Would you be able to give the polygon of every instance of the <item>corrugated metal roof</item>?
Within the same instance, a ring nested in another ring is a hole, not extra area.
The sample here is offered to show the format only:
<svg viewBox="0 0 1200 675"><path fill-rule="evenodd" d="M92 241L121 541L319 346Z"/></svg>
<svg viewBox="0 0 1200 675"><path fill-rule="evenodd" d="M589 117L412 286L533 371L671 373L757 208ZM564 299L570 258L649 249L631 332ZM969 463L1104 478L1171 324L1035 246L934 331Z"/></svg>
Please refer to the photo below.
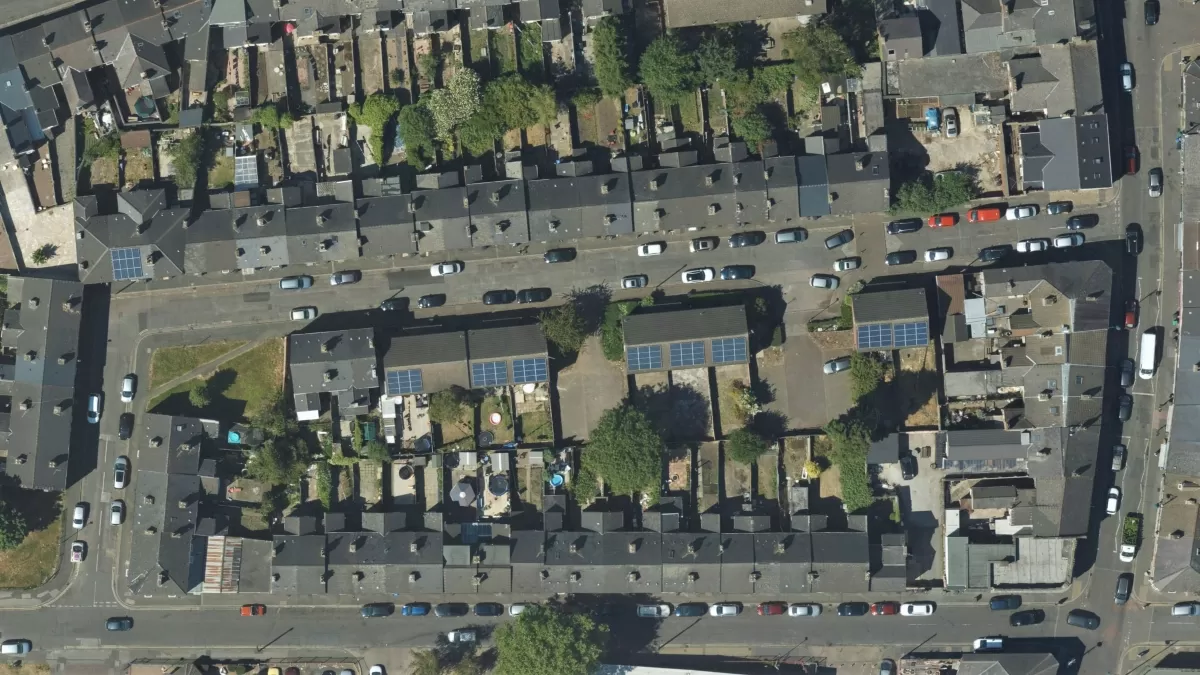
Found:
<svg viewBox="0 0 1200 675"><path fill-rule="evenodd" d="M745 336L748 332L744 305L630 315L623 321L625 345L641 345L711 338Z"/></svg>

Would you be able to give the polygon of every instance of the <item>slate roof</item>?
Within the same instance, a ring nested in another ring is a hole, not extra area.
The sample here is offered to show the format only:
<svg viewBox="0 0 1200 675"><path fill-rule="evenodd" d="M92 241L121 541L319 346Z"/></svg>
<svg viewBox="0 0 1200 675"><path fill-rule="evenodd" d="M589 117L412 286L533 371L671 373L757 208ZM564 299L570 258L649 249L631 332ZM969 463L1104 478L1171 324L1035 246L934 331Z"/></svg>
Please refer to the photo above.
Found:
<svg viewBox="0 0 1200 675"><path fill-rule="evenodd" d="M1022 180L1025 185L1047 190L1071 190L1104 188L1112 186L1112 161L1108 140L1108 121L1104 113L1071 117L1041 120L1036 131L1025 131L1020 134Z"/></svg>
<svg viewBox="0 0 1200 675"><path fill-rule="evenodd" d="M366 328L316 333L294 334L289 337L289 363L292 387L295 394L305 394L318 392L333 393L379 388L379 382L373 329Z"/></svg>
<svg viewBox="0 0 1200 675"><path fill-rule="evenodd" d="M730 225L737 222L737 202L734 175L743 170L732 164L713 164L654 169L631 174L634 202L635 228L641 232L647 232L696 226L711 226Z"/></svg>
<svg viewBox="0 0 1200 675"><path fill-rule="evenodd" d="M715 338L744 336L748 333L744 307L740 305L731 306L652 313L639 313L628 316L623 320L625 344L630 346Z"/></svg>
<svg viewBox="0 0 1200 675"><path fill-rule="evenodd" d="M528 219L531 240L544 241L606 236L610 234L627 234L634 231L634 223L629 174L595 174L587 175L526 181L529 208Z"/></svg>
<svg viewBox="0 0 1200 675"><path fill-rule="evenodd" d="M880 35L884 41L884 50L888 60L895 60L911 58L919 58L924 56L923 39L920 18L915 14L884 19L879 24Z"/></svg>
<svg viewBox="0 0 1200 675"><path fill-rule="evenodd" d="M468 353L470 361L484 361L537 356L544 356L548 353L546 340L539 327L535 324L469 330L467 334Z"/></svg>
<svg viewBox="0 0 1200 675"><path fill-rule="evenodd" d="M732 23L799 16L819 15L826 13L826 3L822 0L816 0L810 4L802 0L759 0L749 3L727 2L720 0L667 0L664 4L667 28L675 28Z"/></svg>
<svg viewBox="0 0 1200 675"><path fill-rule="evenodd" d="M137 249L137 259L141 260L144 277L181 275L184 269L187 209L168 207L166 190L152 189L111 194L78 196L74 202L75 222L79 235L75 241L80 278L85 284L115 282L112 249Z"/></svg>
<svg viewBox="0 0 1200 675"><path fill-rule="evenodd" d="M890 206L890 172L887 152L857 152L831 155L826 158L829 183L829 190L832 201L832 214L837 215L860 213L873 213L887 211Z"/></svg>
<svg viewBox="0 0 1200 675"><path fill-rule="evenodd" d="M896 321L911 319L929 319L928 302L924 288L908 289L857 293L853 299L853 312L855 323L866 323Z"/></svg>
<svg viewBox="0 0 1200 675"><path fill-rule="evenodd" d="M1111 325L1112 281L1112 270L1102 261L1073 261L1061 264L989 269L982 272L983 292L986 298L1007 298L1027 295L1042 283L1047 283L1071 301L1072 331L1076 333L1095 330L1107 330Z"/></svg>

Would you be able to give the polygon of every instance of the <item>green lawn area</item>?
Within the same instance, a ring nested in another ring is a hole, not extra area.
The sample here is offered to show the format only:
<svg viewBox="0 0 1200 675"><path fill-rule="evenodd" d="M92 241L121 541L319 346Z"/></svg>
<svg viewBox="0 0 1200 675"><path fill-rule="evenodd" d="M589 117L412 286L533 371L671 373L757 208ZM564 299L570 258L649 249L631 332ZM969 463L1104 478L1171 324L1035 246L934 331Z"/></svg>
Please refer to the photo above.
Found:
<svg viewBox="0 0 1200 675"><path fill-rule="evenodd" d="M29 589L42 585L53 575L57 566L60 547L60 533L61 523L59 519L61 504L56 494L17 488L6 488L7 501L22 514L30 527L34 528L15 549L0 552L0 589Z"/></svg>
<svg viewBox="0 0 1200 675"><path fill-rule="evenodd" d="M549 414L544 411L530 411L519 415L520 428L525 443L538 442L547 442L553 440L553 425Z"/></svg>
<svg viewBox="0 0 1200 675"><path fill-rule="evenodd" d="M494 435L494 444L500 444L514 440L513 420L507 412L508 406L503 405L499 396L489 396L480 405L480 423L481 431L491 431ZM491 424L490 419L491 413L501 413L501 422L497 425Z"/></svg>
<svg viewBox="0 0 1200 675"><path fill-rule="evenodd" d="M541 465L530 467L529 472L529 480L527 485L523 486L521 493L522 500L534 506L541 512L543 506L544 474L544 469Z"/></svg>
<svg viewBox="0 0 1200 675"><path fill-rule="evenodd" d="M226 156L223 152L218 152L217 156L213 160L213 165L208 174L208 185L210 189L218 189L233 185L235 176L234 169L234 158Z"/></svg>
<svg viewBox="0 0 1200 675"><path fill-rule="evenodd" d="M778 484L779 482L777 464L778 458L776 454L772 453L768 453L760 457L756 465L757 470L758 490L759 494L767 499L774 499L778 498Z"/></svg>
<svg viewBox="0 0 1200 675"><path fill-rule="evenodd" d="M252 417L261 405L276 400L282 394L284 369L284 344L281 338L265 343L226 363L207 379L211 401L204 409L197 409L191 405L188 393L194 380L182 383L151 401L147 408L156 413L205 417L229 422L244 421Z"/></svg>
<svg viewBox="0 0 1200 675"><path fill-rule="evenodd" d="M491 47L490 53L495 60L500 75L517 72L516 46L512 32L506 28L501 30L489 31L489 36Z"/></svg>
<svg viewBox="0 0 1200 675"><path fill-rule="evenodd" d="M522 73L533 79L538 79L543 75L544 67L543 46L541 25L535 22L521 24L521 30L519 34L521 67Z"/></svg>
<svg viewBox="0 0 1200 675"><path fill-rule="evenodd" d="M679 115L679 120L685 132L702 132L703 130L700 119L700 113L696 101L696 97L694 94L685 97L678 105Z"/></svg>
<svg viewBox="0 0 1200 675"><path fill-rule="evenodd" d="M154 351L151 360L149 390L168 382L245 344L245 341L221 341L210 343L161 348Z"/></svg>

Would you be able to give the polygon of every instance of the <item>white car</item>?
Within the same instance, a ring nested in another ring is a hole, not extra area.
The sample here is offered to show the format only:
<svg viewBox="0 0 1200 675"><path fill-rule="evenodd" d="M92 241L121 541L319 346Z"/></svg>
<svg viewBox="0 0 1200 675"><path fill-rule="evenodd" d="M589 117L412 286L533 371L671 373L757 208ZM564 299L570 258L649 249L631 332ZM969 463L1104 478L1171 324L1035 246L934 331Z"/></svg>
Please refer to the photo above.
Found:
<svg viewBox="0 0 1200 675"><path fill-rule="evenodd" d="M74 508L73 512L72 525L73 529L79 530L85 526L88 506L83 502L78 502Z"/></svg>
<svg viewBox="0 0 1200 675"><path fill-rule="evenodd" d="M113 525L118 525L122 524L124 517L125 505L123 501L118 499L113 501L110 507L110 523Z"/></svg>
<svg viewBox="0 0 1200 675"><path fill-rule="evenodd" d="M472 629L460 629L447 632L447 641L451 643L472 643L476 641L476 632Z"/></svg>
<svg viewBox="0 0 1200 675"><path fill-rule="evenodd" d="M691 240L689 246L690 252L697 252L710 251L716 248L719 241L717 237L702 237Z"/></svg>
<svg viewBox="0 0 1200 675"><path fill-rule="evenodd" d="M932 602L921 602L902 603L899 613L903 616L928 616L933 614L935 610L935 604Z"/></svg>
<svg viewBox="0 0 1200 675"><path fill-rule="evenodd" d="M715 278L715 272L714 268L695 268L681 273L681 281L686 284L702 283L710 281Z"/></svg>
<svg viewBox="0 0 1200 675"><path fill-rule="evenodd" d="M431 276L437 277L457 274L463 271L463 263L455 261L445 262L431 266L430 271Z"/></svg>
<svg viewBox="0 0 1200 675"><path fill-rule="evenodd" d="M127 485L129 469L129 459L123 455L116 458L114 465L114 489L124 489Z"/></svg>
<svg viewBox="0 0 1200 675"><path fill-rule="evenodd" d="M1077 232L1055 237L1053 241L1053 246L1056 248L1067 248L1080 246L1084 243L1085 239L1083 234Z"/></svg>
<svg viewBox="0 0 1200 675"><path fill-rule="evenodd" d="M657 256L662 254L665 250L666 244L661 242L645 244L637 247L637 255L640 257Z"/></svg>
<svg viewBox="0 0 1200 675"><path fill-rule="evenodd" d="M1022 205L1006 209L1005 218L1008 220L1020 220L1034 217L1038 212L1038 207L1035 205Z"/></svg>
<svg viewBox="0 0 1200 675"><path fill-rule="evenodd" d="M1109 515L1114 515L1118 512L1120 507L1121 493L1121 489L1115 486L1109 489L1106 507L1106 513Z"/></svg>
<svg viewBox="0 0 1200 675"><path fill-rule="evenodd" d="M1050 241L1044 238L1035 238L1019 241L1016 245L1016 250L1021 253L1030 253L1046 251L1049 247Z"/></svg>
<svg viewBox="0 0 1200 675"><path fill-rule="evenodd" d="M316 307L302 307L298 308L294 308L290 313L291 320L310 320L316 318L318 311Z"/></svg>
<svg viewBox="0 0 1200 675"><path fill-rule="evenodd" d="M509 606L509 616L518 616L529 608L535 605L531 603L514 603Z"/></svg>
<svg viewBox="0 0 1200 675"><path fill-rule="evenodd" d="M734 603L715 603L709 609L709 615L713 617L734 617L739 615L741 611L741 606Z"/></svg>
<svg viewBox="0 0 1200 675"><path fill-rule="evenodd" d="M74 563L82 562L86 554L86 543L82 541L76 541L72 543L70 550L71 552L71 561Z"/></svg>
<svg viewBox="0 0 1200 675"><path fill-rule="evenodd" d="M822 608L820 604L810 603L793 603L788 608L788 617L815 617L821 615Z"/></svg>
<svg viewBox="0 0 1200 675"><path fill-rule="evenodd" d="M636 609L636 616L643 618L665 618L671 616L672 608L669 604L660 604L652 605L638 605Z"/></svg>
<svg viewBox="0 0 1200 675"><path fill-rule="evenodd" d="M88 399L87 410L87 419L89 423L95 424L99 422L101 415L101 398L100 394L91 394Z"/></svg>
<svg viewBox="0 0 1200 675"><path fill-rule="evenodd" d="M121 390L121 401L127 403L132 402L135 393L134 386L134 380L135 376L132 373L123 378Z"/></svg>
<svg viewBox="0 0 1200 675"><path fill-rule="evenodd" d="M385 675L384 667L380 664L376 664L369 668L369 675Z"/></svg>
<svg viewBox="0 0 1200 675"><path fill-rule="evenodd" d="M850 257L836 260L833 266L834 271L839 272L844 272L860 268L861 262L860 258L854 257Z"/></svg>
<svg viewBox="0 0 1200 675"><path fill-rule="evenodd" d="M814 274L810 279L810 287L831 290L837 289L840 281L838 277L832 275L820 274Z"/></svg>
<svg viewBox="0 0 1200 675"><path fill-rule="evenodd" d="M924 255L925 262L934 262L948 260L952 255L952 248L944 247L928 249Z"/></svg>
<svg viewBox="0 0 1200 675"><path fill-rule="evenodd" d="M648 275L631 275L623 278L620 286L624 289L634 289L643 288L648 285Z"/></svg>

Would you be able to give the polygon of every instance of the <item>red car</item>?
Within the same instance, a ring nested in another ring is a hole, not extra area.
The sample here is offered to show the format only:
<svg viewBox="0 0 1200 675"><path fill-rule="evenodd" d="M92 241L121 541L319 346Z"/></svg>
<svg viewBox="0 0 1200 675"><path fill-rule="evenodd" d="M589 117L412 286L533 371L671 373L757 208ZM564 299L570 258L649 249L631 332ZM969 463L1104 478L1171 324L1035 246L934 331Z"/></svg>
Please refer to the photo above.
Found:
<svg viewBox="0 0 1200 675"><path fill-rule="evenodd" d="M788 604L784 602L774 601L761 603L757 606L757 613L764 616L773 615L782 615L786 613Z"/></svg>
<svg viewBox="0 0 1200 675"><path fill-rule="evenodd" d="M899 613L899 603L892 601L876 602L872 605L871 610L872 615L895 615Z"/></svg>
<svg viewBox="0 0 1200 675"><path fill-rule="evenodd" d="M241 616L258 616L265 615L266 611L265 605L261 604L248 604L241 607Z"/></svg>
<svg viewBox="0 0 1200 675"><path fill-rule="evenodd" d="M1131 330L1137 328L1138 320L1139 304L1137 300L1130 300L1126 302L1125 323L1125 328Z"/></svg>
<svg viewBox="0 0 1200 675"><path fill-rule="evenodd" d="M931 215L928 220L928 226L932 228L949 227L956 225L958 218L958 213L945 213L943 214L939 214Z"/></svg>
<svg viewBox="0 0 1200 675"><path fill-rule="evenodd" d="M1125 156L1127 163L1127 172L1130 176L1136 174L1138 170L1138 150L1135 146L1131 145L1125 147Z"/></svg>

